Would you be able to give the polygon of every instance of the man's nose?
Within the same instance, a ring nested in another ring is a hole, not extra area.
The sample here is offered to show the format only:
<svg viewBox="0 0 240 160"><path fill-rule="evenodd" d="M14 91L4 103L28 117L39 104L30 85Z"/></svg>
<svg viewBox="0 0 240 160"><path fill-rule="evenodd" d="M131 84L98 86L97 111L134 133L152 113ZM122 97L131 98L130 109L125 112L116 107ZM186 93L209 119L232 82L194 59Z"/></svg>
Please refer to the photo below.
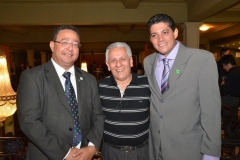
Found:
<svg viewBox="0 0 240 160"><path fill-rule="evenodd" d="M73 43L68 43L68 44L67 48L71 50L73 50L73 46L74 48Z"/></svg>
<svg viewBox="0 0 240 160"><path fill-rule="evenodd" d="M116 62L116 66L120 66L121 64L121 60L117 60Z"/></svg>
<svg viewBox="0 0 240 160"><path fill-rule="evenodd" d="M160 41L164 40L164 36L163 33L160 33L158 37L158 41Z"/></svg>

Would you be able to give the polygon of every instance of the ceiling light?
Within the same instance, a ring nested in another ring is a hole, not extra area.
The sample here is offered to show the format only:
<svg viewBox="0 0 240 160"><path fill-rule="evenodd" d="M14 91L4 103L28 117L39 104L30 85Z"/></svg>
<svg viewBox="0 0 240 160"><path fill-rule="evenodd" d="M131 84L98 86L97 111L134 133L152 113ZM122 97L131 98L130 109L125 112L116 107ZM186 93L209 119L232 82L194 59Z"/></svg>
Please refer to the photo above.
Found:
<svg viewBox="0 0 240 160"><path fill-rule="evenodd" d="M87 67L87 63L86 62L82 62L81 65L81 69L87 72L88 72Z"/></svg>
<svg viewBox="0 0 240 160"><path fill-rule="evenodd" d="M203 25L199 28L201 31L205 31L209 29L209 27L205 25Z"/></svg>

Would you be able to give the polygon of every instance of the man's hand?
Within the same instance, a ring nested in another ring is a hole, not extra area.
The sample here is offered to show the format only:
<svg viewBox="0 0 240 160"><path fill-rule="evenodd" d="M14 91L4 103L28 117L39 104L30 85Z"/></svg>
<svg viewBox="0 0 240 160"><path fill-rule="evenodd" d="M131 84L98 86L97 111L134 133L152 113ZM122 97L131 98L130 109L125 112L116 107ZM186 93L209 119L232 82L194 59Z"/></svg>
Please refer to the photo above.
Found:
<svg viewBox="0 0 240 160"><path fill-rule="evenodd" d="M87 146L89 147L85 147L80 149L72 155L73 158L77 158L79 160L91 160L94 155L96 151L96 148L93 146Z"/></svg>
<svg viewBox="0 0 240 160"><path fill-rule="evenodd" d="M80 158L80 149L75 148L71 148L69 153L65 160L79 160ZM76 156L73 156L74 155Z"/></svg>
<svg viewBox="0 0 240 160"><path fill-rule="evenodd" d="M225 81L222 81L220 85L225 85Z"/></svg>

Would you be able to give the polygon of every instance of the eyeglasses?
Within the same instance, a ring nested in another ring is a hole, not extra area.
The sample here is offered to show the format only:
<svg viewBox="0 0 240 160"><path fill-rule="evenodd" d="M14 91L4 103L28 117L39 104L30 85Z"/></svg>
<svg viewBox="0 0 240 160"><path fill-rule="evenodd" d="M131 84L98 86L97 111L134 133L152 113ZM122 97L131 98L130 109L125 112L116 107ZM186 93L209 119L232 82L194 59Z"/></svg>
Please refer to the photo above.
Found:
<svg viewBox="0 0 240 160"><path fill-rule="evenodd" d="M64 40L60 40L62 41L52 41L58 43L59 43L64 47L68 47L70 43L71 44L73 45L73 47L78 48L82 47L80 46L82 45L77 42L71 42Z"/></svg>

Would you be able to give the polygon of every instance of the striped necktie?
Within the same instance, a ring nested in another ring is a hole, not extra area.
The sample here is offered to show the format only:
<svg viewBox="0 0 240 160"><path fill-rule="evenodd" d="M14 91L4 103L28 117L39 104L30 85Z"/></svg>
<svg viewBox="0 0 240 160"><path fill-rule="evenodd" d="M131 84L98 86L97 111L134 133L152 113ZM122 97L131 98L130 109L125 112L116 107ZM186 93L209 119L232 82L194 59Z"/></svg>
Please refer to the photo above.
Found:
<svg viewBox="0 0 240 160"><path fill-rule="evenodd" d="M170 68L169 65L169 59L165 58L164 57L163 62L164 68L162 73L161 88L161 92L164 93L164 91L168 89L168 80Z"/></svg>
<svg viewBox="0 0 240 160"><path fill-rule="evenodd" d="M72 146L75 147L82 141L82 135L79 121L78 112L78 102L77 102L75 93L74 89L70 80L71 73L69 72L64 72L63 77L67 78L66 79L65 84L65 93L69 104L71 109L72 115L74 119L73 139Z"/></svg>

